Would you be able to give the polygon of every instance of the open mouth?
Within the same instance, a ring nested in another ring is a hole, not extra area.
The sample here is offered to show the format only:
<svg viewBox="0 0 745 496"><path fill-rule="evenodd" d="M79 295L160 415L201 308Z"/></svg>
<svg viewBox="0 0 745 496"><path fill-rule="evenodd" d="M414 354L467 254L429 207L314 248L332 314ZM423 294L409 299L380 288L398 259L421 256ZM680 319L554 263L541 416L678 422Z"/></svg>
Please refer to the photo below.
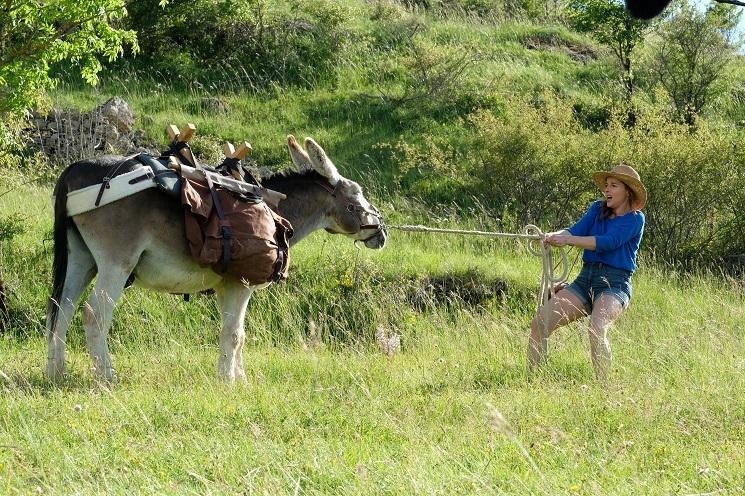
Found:
<svg viewBox="0 0 745 496"><path fill-rule="evenodd" d="M384 229L381 229L372 236L363 241L367 248L376 249L380 249L384 247L386 243L387 238L386 233Z"/></svg>

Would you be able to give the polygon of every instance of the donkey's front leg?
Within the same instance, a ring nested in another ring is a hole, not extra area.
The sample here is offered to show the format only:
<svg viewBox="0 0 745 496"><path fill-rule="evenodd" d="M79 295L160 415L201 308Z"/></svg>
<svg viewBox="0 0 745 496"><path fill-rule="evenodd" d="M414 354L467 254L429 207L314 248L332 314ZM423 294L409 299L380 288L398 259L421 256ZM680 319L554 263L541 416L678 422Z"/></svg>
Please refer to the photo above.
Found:
<svg viewBox="0 0 745 496"><path fill-rule="evenodd" d="M94 371L98 376L107 381L111 381L115 378L107 342L108 332L111 326L114 306L120 297L130 271L113 268L108 268L99 273L93 290L84 308L83 321L85 329L87 349L94 362Z"/></svg>
<svg viewBox="0 0 745 496"><path fill-rule="evenodd" d="M242 361L242 348L245 341L244 321L247 304L255 288L245 286L239 281L226 280L217 292L218 303L222 320L222 326L219 343L218 373L221 379L232 383L237 378L245 381L246 377Z"/></svg>

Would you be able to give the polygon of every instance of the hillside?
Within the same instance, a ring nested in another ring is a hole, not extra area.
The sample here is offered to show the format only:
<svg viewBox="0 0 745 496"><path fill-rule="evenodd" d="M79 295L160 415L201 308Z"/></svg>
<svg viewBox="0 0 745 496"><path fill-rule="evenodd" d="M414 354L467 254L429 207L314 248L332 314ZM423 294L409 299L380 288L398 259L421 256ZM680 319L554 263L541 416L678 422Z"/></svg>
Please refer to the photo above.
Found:
<svg viewBox="0 0 745 496"><path fill-rule="evenodd" d="M194 150L207 161L217 161L223 141L250 140L257 165L269 169L286 168L285 135L312 136L334 156L340 169L353 179L363 179L395 203L399 197L416 198L428 206L448 205L468 218L469 209L485 207L510 231L530 222L556 228L573 220L596 194L587 174L624 161L640 170L650 193L648 236L643 249L661 260L687 265L736 265L745 251L742 241L731 236L743 227L734 212L722 207L715 198L732 198L734 205L743 202L743 157L740 106L741 56L735 54L711 91L710 99L692 128L676 118L672 98L654 78L653 59L659 47L658 28L646 27L645 41L635 48L634 126L627 126L629 106L623 87L623 71L613 49L569 28L566 19L547 11L524 11L520 21L497 10L407 9L394 2L318 2L302 3L242 4L243 17L216 13L214 32L184 34L189 21L217 7L210 2L170 6L148 21L155 24L141 34L142 53L110 65L95 88L87 87L67 75L52 97L56 105L88 110L117 94L133 106L137 126L163 146L167 123L195 122L199 131ZM183 11L184 19L172 20L168 9ZM179 45L165 53L156 42ZM713 219L713 224L704 226L693 219ZM680 187L672 191L670 180Z"/></svg>
<svg viewBox="0 0 745 496"><path fill-rule="evenodd" d="M216 163L223 141L250 141L253 164L266 173L290 166L285 136L315 137L344 176L357 181L388 223L513 232L532 222L547 231L568 225L599 195L589 175L623 161L637 166L648 189L647 224L631 304L610 331L613 359L609 381L596 380L590 360L587 318L560 329L551 337L549 362L537 374L527 374L526 351L542 263L513 240L390 231L385 250L362 250L347 237L319 231L292 248L289 280L255 292L248 305L243 354L247 383L226 385L217 380L221 315L213 294L175 295L128 287L116 307L108 340L117 381L100 383L91 370L80 303L66 338L68 375L57 383L47 377L46 307L52 283L52 187L63 166L0 134L0 282L6 283L8 311L0 321L0 494L547 494L741 494L745 486L745 359L743 262L745 258L745 113L741 55L729 60L705 107L688 123L653 72L667 24L649 27L634 54L635 88L629 104L618 59L609 46L576 29L558 2L483 0L317 0L173 1L163 8L150 0L129 3L130 17L121 26L138 30L141 52L106 64L97 87L83 84L74 66L54 66L61 83L50 95L50 105L87 112L117 95L131 105L142 141L166 147L165 125L194 122L198 130L192 148L204 162ZM570 281L580 271L581 250L569 249Z"/></svg>

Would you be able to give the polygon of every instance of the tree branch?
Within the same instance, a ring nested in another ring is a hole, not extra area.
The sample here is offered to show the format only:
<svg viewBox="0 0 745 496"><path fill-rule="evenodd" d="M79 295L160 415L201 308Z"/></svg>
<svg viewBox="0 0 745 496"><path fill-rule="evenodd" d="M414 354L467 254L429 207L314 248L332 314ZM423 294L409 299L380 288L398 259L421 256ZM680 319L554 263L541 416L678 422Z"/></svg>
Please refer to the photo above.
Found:
<svg viewBox="0 0 745 496"><path fill-rule="evenodd" d="M742 7L745 7L745 2L742 2L738 0L714 0L715 2L720 3L729 4Z"/></svg>

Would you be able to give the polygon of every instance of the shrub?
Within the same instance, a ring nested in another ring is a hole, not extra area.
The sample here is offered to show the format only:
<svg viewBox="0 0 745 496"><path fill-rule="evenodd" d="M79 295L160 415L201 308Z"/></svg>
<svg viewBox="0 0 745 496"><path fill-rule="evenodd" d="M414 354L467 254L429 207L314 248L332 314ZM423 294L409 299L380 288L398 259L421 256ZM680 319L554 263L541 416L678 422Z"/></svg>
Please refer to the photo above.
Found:
<svg viewBox="0 0 745 496"><path fill-rule="evenodd" d="M218 88L226 86L260 89L274 83L307 87L334 81L349 38L345 28L349 16L344 7L334 2L322 0L307 2L293 1L277 4L261 0L244 2L200 0L189 2L178 0L171 2L164 8L160 8L158 0L130 2L130 27L137 30L143 55L132 62L141 70L160 72L170 78L199 81L203 85Z"/></svg>
<svg viewBox="0 0 745 496"><path fill-rule="evenodd" d="M487 18L508 19L537 19L547 15L551 7L537 0L400 0L401 4L408 8L424 10L443 15L454 13L458 14L463 13Z"/></svg>
<svg viewBox="0 0 745 496"><path fill-rule="evenodd" d="M492 93L472 78L473 69L477 64L479 56L468 48L448 46L440 46L415 39L406 55L401 61L391 62L384 60L376 67L380 70L374 71L373 82L378 84L378 92L384 103L398 110L404 118L407 115L418 119L424 115L431 116L439 121L465 115L479 108L493 108L499 105L499 100L494 98Z"/></svg>
<svg viewBox="0 0 745 496"><path fill-rule="evenodd" d="M650 193L646 211L648 227L644 242L659 258L689 264L701 262L708 263L736 256L737 243L730 243L727 239L732 233L745 230L745 220L738 212L744 201L745 182L743 175L745 164L745 150L737 144L742 138L725 129L714 129L700 120L693 132L687 125L674 122L663 112L650 112L642 114L635 128L628 129L617 123L598 135L598 146L607 151L610 160L620 160L623 154L638 169Z"/></svg>
<svg viewBox="0 0 745 496"><path fill-rule="evenodd" d="M636 126L627 127L622 107L610 115L607 126L596 132L586 129L573 112L573 102L560 100L548 92L535 102L509 101L504 116L497 116L489 110L479 110L461 123L459 141L429 133L415 142L400 142L392 148L400 169L399 179L403 191L424 197L426 201L454 202L463 206L476 199L501 215L503 228L514 231L530 221L551 230L569 226L584 210L591 200L601 197L590 177L591 171L606 169L621 162L635 166L650 193L646 209L647 227L642 249L662 260L689 265L741 260L745 247L741 233L745 231L745 217L739 214L745 206L745 148L740 145L742 137L731 129L714 129L702 121L693 129L673 121L663 109L649 108L640 110Z"/></svg>

